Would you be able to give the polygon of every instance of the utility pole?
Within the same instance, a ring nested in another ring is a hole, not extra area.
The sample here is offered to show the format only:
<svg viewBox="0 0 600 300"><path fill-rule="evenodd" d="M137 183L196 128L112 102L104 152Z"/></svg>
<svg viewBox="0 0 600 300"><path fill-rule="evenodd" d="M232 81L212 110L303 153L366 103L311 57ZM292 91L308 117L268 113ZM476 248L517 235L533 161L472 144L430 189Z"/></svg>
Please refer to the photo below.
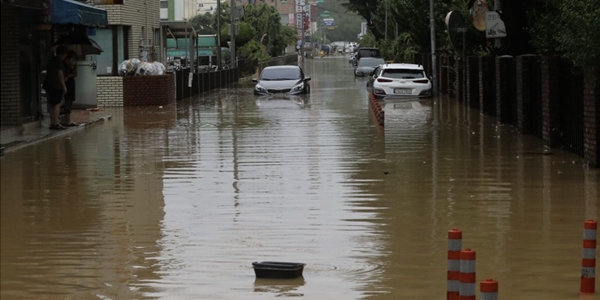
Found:
<svg viewBox="0 0 600 300"><path fill-rule="evenodd" d="M230 51L231 55L231 67L232 69L236 68L237 64L236 60L235 39L236 32L235 31L235 17L236 11L235 0L231 0L230 2L231 10L231 24L230 29L231 43L231 47Z"/></svg>
<svg viewBox="0 0 600 300"><path fill-rule="evenodd" d="M221 48L221 35L220 30L221 32L221 25L220 27L221 21L220 22L221 15L220 17L221 9L221 0L217 0L216 8L217 14L217 66L218 70L221 70L221 61L222 57Z"/></svg>
<svg viewBox="0 0 600 300"><path fill-rule="evenodd" d="M388 36L388 11L386 8L385 13L385 40L387 40Z"/></svg>
<svg viewBox="0 0 600 300"><path fill-rule="evenodd" d="M437 69L436 46L435 28L434 7L434 0L430 0L430 24L431 46L432 69L432 80L433 96L437 95L438 86L437 79Z"/></svg>
<svg viewBox="0 0 600 300"><path fill-rule="evenodd" d="M305 19L304 6L302 9L302 25L301 44L301 52L300 50L301 56L301 67L304 68L305 58L305 31L304 24L305 22L304 17Z"/></svg>

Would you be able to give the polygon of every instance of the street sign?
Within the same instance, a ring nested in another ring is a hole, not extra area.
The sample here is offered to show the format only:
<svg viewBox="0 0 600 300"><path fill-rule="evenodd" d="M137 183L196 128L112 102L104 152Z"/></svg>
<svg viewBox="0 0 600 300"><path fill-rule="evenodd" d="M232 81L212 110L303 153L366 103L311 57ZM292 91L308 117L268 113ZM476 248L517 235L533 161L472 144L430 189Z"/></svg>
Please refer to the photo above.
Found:
<svg viewBox="0 0 600 300"><path fill-rule="evenodd" d="M299 30L300 29L303 27L303 14L301 13L297 13L296 16L296 26Z"/></svg>
<svg viewBox="0 0 600 300"><path fill-rule="evenodd" d="M486 38L501 38L507 36L506 31L505 25L498 13L493 11L491 12L487 11L486 14Z"/></svg>
<svg viewBox="0 0 600 300"><path fill-rule="evenodd" d="M244 11L243 7L235 7L234 12L234 16L237 20L238 19L244 16Z"/></svg>
<svg viewBox="0 0 600 300"><path fill-rule="evenodd" d="M334 26L334 20L333 18L329 18L327 19L323 19L323 25L327 27L331 27Z"/></svg>

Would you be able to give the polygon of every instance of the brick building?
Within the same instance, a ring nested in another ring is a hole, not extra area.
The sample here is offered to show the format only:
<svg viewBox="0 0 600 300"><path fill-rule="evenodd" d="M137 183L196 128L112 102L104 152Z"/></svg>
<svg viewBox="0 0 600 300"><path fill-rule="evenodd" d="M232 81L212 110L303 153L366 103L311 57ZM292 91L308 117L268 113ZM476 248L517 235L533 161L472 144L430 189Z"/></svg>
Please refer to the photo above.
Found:
<svg viewBox="0 0 600 300"><path fill-rule="evenodd" d="M117 75L118 65L124 60L132 58L138 58L144 61L160 61L160 32L159 1L141 0L130 0L126 1L112 0L93 0L98 7L107 11L108 15L108 28L96 30L95 39L105 51L96 57L97 63L97 75ZM112 3L123 3L121 4L110 4Z"/></svg>

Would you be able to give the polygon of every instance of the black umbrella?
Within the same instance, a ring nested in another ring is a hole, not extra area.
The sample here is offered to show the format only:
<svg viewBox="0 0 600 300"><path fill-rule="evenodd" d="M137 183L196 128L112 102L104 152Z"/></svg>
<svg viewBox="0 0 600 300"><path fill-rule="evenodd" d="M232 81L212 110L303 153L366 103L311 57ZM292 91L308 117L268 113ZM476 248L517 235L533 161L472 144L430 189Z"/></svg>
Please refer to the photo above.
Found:
<svg viewBox="0 0 600 300"><path fill-rule="evenodd" d="M70 34L59 37L54 46L60 45L64 45L68 48L76 51L80 55L96 55L100 54L104 51L99 44L95 41L84 35L76 34Z"/></svg>

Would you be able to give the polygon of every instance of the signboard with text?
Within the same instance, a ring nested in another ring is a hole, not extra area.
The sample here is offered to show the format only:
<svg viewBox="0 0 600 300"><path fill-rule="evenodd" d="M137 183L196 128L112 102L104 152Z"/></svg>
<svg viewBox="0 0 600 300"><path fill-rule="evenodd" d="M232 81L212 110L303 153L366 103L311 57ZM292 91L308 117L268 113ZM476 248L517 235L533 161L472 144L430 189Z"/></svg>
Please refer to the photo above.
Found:
<svg viewBox="0 0 600 300"><path fill-rule="evenodd" d="M486 14L486 38L499 38L507 36L506 31L505 25L500 16L497 12L489 12L489 10Z"/></svg>

